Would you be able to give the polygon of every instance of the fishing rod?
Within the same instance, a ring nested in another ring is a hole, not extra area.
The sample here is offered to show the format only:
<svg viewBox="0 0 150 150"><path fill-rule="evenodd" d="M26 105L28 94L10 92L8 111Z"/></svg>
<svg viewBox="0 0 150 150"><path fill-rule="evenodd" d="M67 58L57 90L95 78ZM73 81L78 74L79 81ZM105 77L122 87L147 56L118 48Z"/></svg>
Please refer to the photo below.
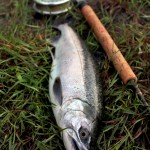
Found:
<svg viewBox="0 0 150 150"><path fill-rule="evenodd" d="M123 81L125 85L127 85L129 84L138 97L142 102L145 107L147 107L147 108L150 113L150 107L148 103L146 101L143 94L139 88L137 82L137 77L127 62L119 49L104 26L99 19L92 8L87 4L85 0L76 0L82 13L82 14L92 29L95 35L102 46L108 57L111 62L112 62L120 77Z"/></svg>

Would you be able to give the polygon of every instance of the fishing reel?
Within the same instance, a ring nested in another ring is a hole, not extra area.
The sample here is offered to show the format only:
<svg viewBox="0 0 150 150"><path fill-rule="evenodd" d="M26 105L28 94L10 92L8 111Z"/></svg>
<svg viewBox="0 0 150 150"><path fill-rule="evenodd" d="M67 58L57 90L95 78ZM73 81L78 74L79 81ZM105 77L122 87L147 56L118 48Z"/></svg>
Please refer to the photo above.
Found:
<svg viewBox="0 0 150 150"><path fill-rule="evenodd" d="M71 4L70 0L34 0L34 4L33 7L35 11L41 14L48 15L56 15L67 12L70 8L71 10Z"/></svg>

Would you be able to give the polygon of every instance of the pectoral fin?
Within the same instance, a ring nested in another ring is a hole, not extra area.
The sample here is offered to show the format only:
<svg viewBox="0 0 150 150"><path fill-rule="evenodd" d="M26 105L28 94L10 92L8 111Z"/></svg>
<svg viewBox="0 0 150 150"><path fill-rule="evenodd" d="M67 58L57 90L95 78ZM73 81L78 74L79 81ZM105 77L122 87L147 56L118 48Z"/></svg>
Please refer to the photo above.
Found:
<svg viewBox="0 0 150 150"><path fill-rule="evenodd" d="M53 92L55 99L59 104L60 105L62 105L62 89L61 82L60 78L56 78L54 82L53 88Z"/></svg>

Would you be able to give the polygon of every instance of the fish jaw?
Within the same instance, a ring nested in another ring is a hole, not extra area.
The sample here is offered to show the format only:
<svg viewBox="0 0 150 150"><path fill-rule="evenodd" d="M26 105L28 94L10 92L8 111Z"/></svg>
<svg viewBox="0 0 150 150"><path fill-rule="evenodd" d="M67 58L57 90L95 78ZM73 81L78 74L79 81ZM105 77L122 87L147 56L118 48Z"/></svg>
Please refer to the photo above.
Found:
<svg viewBox="0 0 150 150"><path fill-rule="evenodd" d="M62 134L63 138L63 140L66 150L89 150L91 141L91 131L90 126L91 125L87 124L87 120L84 118L83 117L81 121L81 117L75 118L75 116L72 120L70 126L68 122L67 128L63 130Z"/></svg>
<svg viewBox="0 0 150 150"><path fill-rule="evenodd" d="M89 150L94 127L94 121L93 121L86 117L86 113L85 115L83 111L82 113L82 110L69 110L71 111L67 111L62 118L64 118L61 121L60 126L63 127L62 136L63 140L66 150Z"/></svg>
<svg viewBox="0 0 150 150"><path fill-rule="evenodd" d="M65 129L62 134L63 136L63 140L66 150L89 150L89 143L87 144L86 145L79 141L79 139L77 137L76 132L72 129ZM71 134L73 135L70 135Z"/></svg>

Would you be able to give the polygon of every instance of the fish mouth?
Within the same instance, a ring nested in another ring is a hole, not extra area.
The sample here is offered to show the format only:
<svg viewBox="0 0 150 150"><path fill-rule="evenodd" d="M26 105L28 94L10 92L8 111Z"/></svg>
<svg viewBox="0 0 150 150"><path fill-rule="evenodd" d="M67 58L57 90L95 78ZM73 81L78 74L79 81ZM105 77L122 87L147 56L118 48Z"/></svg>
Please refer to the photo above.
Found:
<svg viewBox="0 0 150 150"><path fill-rule="evenodd" d="M90 143L85 143L82 141L81 140L78 136L78 135L74 129L70 128L66 128L66 129L62 131L62 134L63 140L66 150L89 150L90 148Z"/></svg>
<svg viewBox="0 0 150 150"><path fill-rule="evenodd" d="M82 150L80 149L79 148L76 142L72 137L71 140L73 147L74 145L75 150Z"/></svg>
<svg viewBox="0 0 150 150"><path fill-rule="evenodd" d="M68 133L69 139L70 137L71 144L73 148L73 150L89 150L90 148L90 147L89 143L85 143L87 144L83 143L86 141L84 141L86 136L87 136L86 131L84 131L84 130L79 133L81 135L78 135L74 129L70 129L72 130L72 135ZM81 137L82 135L82 139L81 141ZM73 135L74 132L74 137Z"/></svg>
<svg viewBox="0 0 150 150"><path fill-rule="evenodd" d="M74 148L74 150L89 150L91 148L85 148L85 146L84 146L80 143L82 145L79 146L75 140L71 137L70 136L72 144Z"/></svg>

